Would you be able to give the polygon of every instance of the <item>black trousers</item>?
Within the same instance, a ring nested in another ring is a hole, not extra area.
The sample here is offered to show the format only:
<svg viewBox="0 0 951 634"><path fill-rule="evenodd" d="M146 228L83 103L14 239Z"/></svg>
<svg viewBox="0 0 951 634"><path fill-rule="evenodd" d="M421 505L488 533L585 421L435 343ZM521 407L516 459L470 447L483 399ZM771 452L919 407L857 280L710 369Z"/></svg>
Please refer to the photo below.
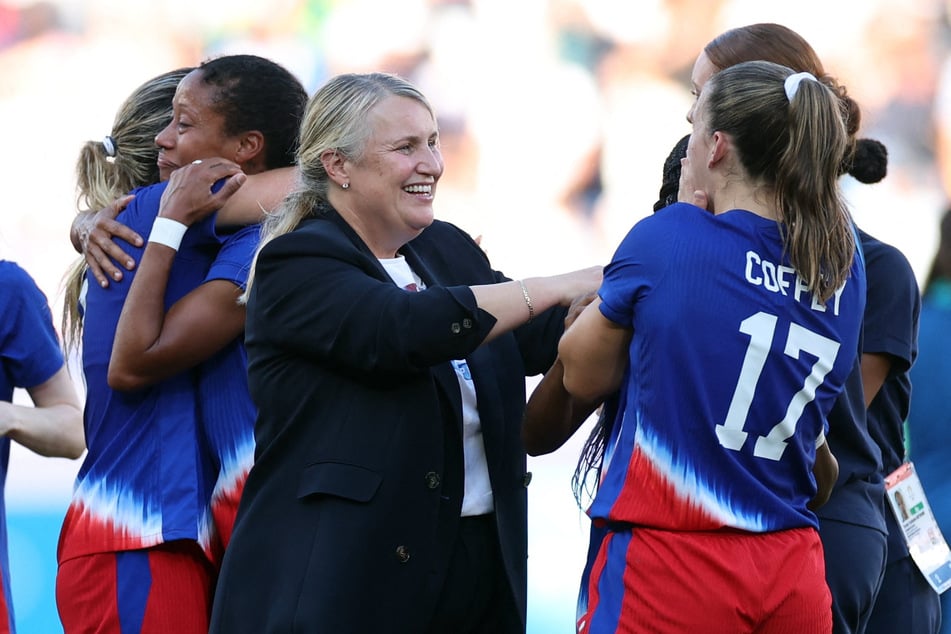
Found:
<svg viewBox="0 0 951 634"><path fill-rule="evenodd" d="M429 634L518 634L522 629L505 571L498 540L496 523L494 514L461 518L450 560L449 566Z"/></svg>

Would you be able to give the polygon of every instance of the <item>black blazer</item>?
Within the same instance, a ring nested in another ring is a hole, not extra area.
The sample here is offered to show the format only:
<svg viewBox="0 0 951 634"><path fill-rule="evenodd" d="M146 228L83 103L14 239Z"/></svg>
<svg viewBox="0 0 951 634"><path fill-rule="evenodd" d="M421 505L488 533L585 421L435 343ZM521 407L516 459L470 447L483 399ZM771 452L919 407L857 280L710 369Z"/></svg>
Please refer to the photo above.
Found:
<svg viewBox="0 0 951 634"><path fill-rule="evenodd" d="M496 320L477 306L469 286L505 281L471 237L451 224L437 221L400 250L428 287L423 293L408 293L396 287L360 238L333 209L270 242L260 253L248 307L246 333L251 393L260 412L256 424L257 459L247 482L216 592L211 631L231 634L280 632L421 633L430 621L447 566L462 502L463 476L461 395L450 360L466 358L474 379L503 558L517 614L511 618L524 632L527 574L527 472L519 433L525 402L525 377L546 371L554 360L566 310L551 309L516 331L480 345Z"/></svg>

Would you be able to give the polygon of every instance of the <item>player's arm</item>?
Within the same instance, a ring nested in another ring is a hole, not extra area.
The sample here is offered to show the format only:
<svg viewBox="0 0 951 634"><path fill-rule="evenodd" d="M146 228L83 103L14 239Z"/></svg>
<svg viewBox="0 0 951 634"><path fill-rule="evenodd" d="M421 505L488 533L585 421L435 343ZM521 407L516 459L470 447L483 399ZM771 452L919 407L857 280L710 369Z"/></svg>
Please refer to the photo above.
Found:
<svg viewBox="0 0 951 634"><path fill-rule="evenodd" d="M245 308L237 302L241 289L230 281L216 280L205 283L174 304L166 315L164 301L170 272L178 249L158 241L154 227L120 315L108 372L108 384L115 390L139 389L195 365L215 353L240 334L244 326ZM167 218L188 226L220 207L242 184L244 177L233 164L206 162L190 165L174 172L163 195L157 221ZM216 193L211 191L211 184L230 176Z"/></svg>
<svg viewBox="0 0 951 634"><path fill-rule="evenodd" d="M76 251L83 255L91 272L102 287L108 287L111 279L119 283L123 278L122 269L132 270L137 264L125 251L119 241L138 247L143 244L143 238L136 232L115 219L135 196L128 195L119 198L103 209L82 211L75 217L70 230L70 239ZM216 217L216 225L220 227L237 227L260 222L266 213L274 210L292 189L299 173L296 166L271 170L248 176L245 185L226 201Z"/></svg>
<svg viewBox="0 0 951 634"><path fill-rule="evenodd" d="M64 365L48 380L27 390L35 406L31 407L0 401L0 434L8 437L38 454L49 457L78 458L85 449L82 409L73 384Z"/></svg>
<svg viewBox="0 0 951 634"><path fill-rule="evenodd" d="M600 400L586 401L572 397L564 387L564 366L559 356L533 391L526 406L522 427L522 441L527 454L535 456L550 453L562 446L600 405ZM573 302L565 319L565 329L569 328L581 313L596 297L596 293L591 293Z"/></svg>
<svg viewBox="0 0 951 634"><path fill-rule="evenodd" d="M572 397L588 403L599 401L619 388L628 360L628 349L633 333L631 329L623 327L607 319L599 310L600 298L596 298L579 316L573 325L565 331L559 344L559 356L564 367L564 387Z"/></svg>
<svg viewBox="0 0 951 634"><path fill-rule="evenodd" d="M888 354L878 353L863 353L861 356L861 371L866 409L870 405L886 380L895 362L895 358Z"/></svg>
<svg viewBox="0 0 951 634"><path fill-rule="evenodd" d="M809 510L814 510L826 503L831 495L832 489L838 477L839 470L837 461L823 437L823 443L816 448L816 459L814 464L813 471L817 487L817 493L808 505Z"/></svg>
<svg viewBox="0 0 951 634"><path fill-rule="evenodd" d="M297 166L274 169L247 176L246 183L226 201L216 216L216 227L238 227L261 222L266 214L276 209L295 185L299 172Z"/></svg>
<svg viewBox="0 0 951 634"><path fill-rule="evenodd" d="M572 397L565 387L564 380L564 367L559 357L536 387L529 399L526 406L521 435L524 448L529 455L536 456L553 452L562 446L600 405L601 399L588 401Z"/></svg>

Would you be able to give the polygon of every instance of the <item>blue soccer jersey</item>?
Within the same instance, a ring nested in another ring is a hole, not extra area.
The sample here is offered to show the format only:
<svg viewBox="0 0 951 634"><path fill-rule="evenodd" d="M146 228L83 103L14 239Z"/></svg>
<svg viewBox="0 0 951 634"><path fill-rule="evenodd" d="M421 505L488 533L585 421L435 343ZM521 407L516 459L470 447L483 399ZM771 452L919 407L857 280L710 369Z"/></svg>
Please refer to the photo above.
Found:
<svg viewBox="0 0 951 634"><path fill-rule="evenodd" d="M27 273L13 262L0 260L0 362L0 401L11 402L15 388L33 388L49 380L64 364L47 299ZM0 587L0 632L15 632L10 590L4 491L10 448L10 439L3 435L0 439Z"/></svg>
<svg viewBox="0 0 951 634"><path fill-rule="evenodd" d="M215 537L211 555L213 560L220 563L221 550L228 546L238 504L246 479L254 459L254 424L256 410L250 396L247 380L247 357L242 337L229 344L201 366L199 373L199 401L200 427L204 443L210 452L213 491L209 494ZM226 240L206 277L206 281L221 280L229 282L243 290L246 286L251 264L259 241L260 225L253 225L240 230Z"/></svg>
<svg viewBox="0 0 951 634"><path fill-rule="evenodd" d="M102 289L89 273L86 280L82 361L87 390L84 420L88 453L79 471L60 540L59 561L88 554L144 548L175 539L194 539L206 545L209 538L202 528L207 507L200 478L202 458L198 444L196 389L196 372L185 372L140 390L125 392L111 390L106 379L119 316L136 271L127 271L123 281ZM209 217L188 229L170 273L165 299L166 309L202 282L222 241L214 232L214 217ZM135 197L117 219L143 236L148 236L165 187L165 183L135 190ZM140 261L145 247L127 249L131 257Z"/></svg>
<svg viewBox="0 0 951 634"><path fill-rule="evenodd" d="M599 490L588 514L596 519L675 530L711 530L726 526L755 533L818 525L807 505L817 489L811 472L817 443L823 438L825 418L855 358L866 293L864 270L857 254L848 281L822 306L790 265L777 223L740 209L714 215L688 204L676 204L638 223L625 238L607 269L600 292L604 317L633 331L622 412L609 440Z"/></svg>

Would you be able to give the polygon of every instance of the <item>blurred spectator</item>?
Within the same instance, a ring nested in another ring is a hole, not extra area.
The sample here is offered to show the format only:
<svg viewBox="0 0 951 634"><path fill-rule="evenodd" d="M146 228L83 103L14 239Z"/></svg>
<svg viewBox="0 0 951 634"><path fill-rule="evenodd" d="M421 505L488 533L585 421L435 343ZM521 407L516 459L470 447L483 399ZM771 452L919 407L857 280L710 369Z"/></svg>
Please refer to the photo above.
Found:
<svg viewBox="0 0 951 634"><path fill-rule="evenodd" d="M21 41L30 39L47 31L57 27L59 22L58 11L52 3L46 2L39 2L22 6L9 3L0 3L0 50L16 44Z"/></svg>

